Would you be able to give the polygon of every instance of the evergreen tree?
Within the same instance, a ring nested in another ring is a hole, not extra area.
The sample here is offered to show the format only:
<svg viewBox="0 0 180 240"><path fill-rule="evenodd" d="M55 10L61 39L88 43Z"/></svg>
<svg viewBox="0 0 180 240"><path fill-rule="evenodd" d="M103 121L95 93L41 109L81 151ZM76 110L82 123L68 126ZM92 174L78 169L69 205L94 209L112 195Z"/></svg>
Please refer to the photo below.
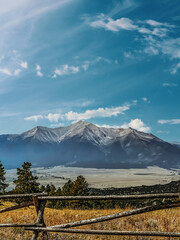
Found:
<svg viewBox="0 0 180 240"><path fill-rule="evenodd" d="M71 195L72 188L73 186L73 182L70 180L69 179L67 183L65 183L65 184L62 188L62 195L66 196Z"/></svg>
<svg viewBox="0 0 180 240"><path fill-rule="evenodd" d="M5 179L6 181L5 175L6 173L3 166L1 162L0 163L0 193L2 193L6 190L5 189L8 185L7 183L6 185Z"/></svg>
<svg viewBox="0 0 180 240"><path fill-rule="evenodd" d="M20 194L31 193L35 193L39 192L39 183L37 182L38 178L37 176L33 176L31 169L31 163L27 162L23 162L25 163L22 166L22 168L17 168L17 179L13 181L15 185L15 187L14 192Z"/></svg>
<svg viewBox="0 0 180 240"><path fill-rule="evenodd" d="M40 192L45 192L46 188L44 185L41 185L39 189Z"/></svg>
<svg viewBox="0 0 180 240"><path fill-rule="evenodd" d="M72 189L71 192L72 195L81 196L89 195L89 192L88 183L82 175L78 176L76 180L73 183Z"/></svg>
<svg viewBox="0 0 180 240"><path fill-rule="evenodd" d="M48 183L45 188L45 193L46 191L49 195L49 193L51 189L50 185Z"/></svg>

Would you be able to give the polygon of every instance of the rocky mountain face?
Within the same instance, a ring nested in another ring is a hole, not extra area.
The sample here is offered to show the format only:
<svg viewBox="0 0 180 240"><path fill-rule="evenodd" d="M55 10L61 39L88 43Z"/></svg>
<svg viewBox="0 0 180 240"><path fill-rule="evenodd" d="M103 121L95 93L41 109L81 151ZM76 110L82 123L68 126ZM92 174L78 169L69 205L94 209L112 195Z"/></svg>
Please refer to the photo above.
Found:
<svg viewBox="0 0 180 240"><path fill-rule="evenodd" d="M118 128L111 128L99 127L90 123L82 121L81 121L66 127L52 128L42 127L38 126L28 131L18 135L0 135L0 159L6 168L15 168L20 166L25 161L30 161L34 167L44 167L60 165L83 167L108 168L140 168L155 165L162 167L169 168L173 167L176 168L180 167L180 148L173 144L164 141L151 134L140 132L131 128L126 129Z"/></svg>

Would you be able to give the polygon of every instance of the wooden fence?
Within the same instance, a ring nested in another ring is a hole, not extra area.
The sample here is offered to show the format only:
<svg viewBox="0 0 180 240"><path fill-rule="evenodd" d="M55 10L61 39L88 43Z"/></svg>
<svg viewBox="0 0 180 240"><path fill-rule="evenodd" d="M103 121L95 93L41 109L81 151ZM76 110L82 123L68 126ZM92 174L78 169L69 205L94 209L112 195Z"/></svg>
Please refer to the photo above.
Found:
<svg viewBox="0 0 180 240"><path fill-rule="evenodd" d="M74 227L107 221L119 218L135 215L158 210L179 207L180 205L180 193L149 194L139 195L120 195L98 196L49 196L45 193L40 194L27 194L5 195L0 195L0 200L3 199L28 198L32 197L32 202L20 204L12 207L5 208L0 210L0 213L2 213L30 206L34 206L37 214L37 218L36 223L28 224L19 224L15 223L5 224L0 224L0 228L9 227L24 227L25 230L29 231L33 231L32 240L37 240L40 232L44 233L42 239L48 239L47 232L55 232L77 234L91 234L97 235L136 236L143 236L166 237L180 237L180 232L160 232L154 231L150 232L140 231L122 231L100 230L72 229ZM43 216L46 205L47 200L59 200L63 201L76 200L127 200L150 199L171 199L175 199L175 201L168 203L162 203L155 205L148 206L140 208L99 217L91 219L84 220L46 227Z"/></svg>

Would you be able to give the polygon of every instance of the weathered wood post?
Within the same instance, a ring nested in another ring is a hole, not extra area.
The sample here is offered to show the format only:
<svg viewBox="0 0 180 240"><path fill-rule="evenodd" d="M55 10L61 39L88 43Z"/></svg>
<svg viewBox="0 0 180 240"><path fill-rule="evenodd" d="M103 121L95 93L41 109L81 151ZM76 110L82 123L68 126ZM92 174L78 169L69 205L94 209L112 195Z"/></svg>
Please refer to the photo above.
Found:
<svg viewBox="0 0 180 240"><path fill-rule="evenodd" d="M37 215L37 218L36 225L42 224L42 226L46 227L45 223L44 222L43 216L46 204L47 201L45 200L40 200L42 201L38 200L38 198L36 194L34 197L33 195L33 200ZM33 233L32 240L36 240L38 239L39 231L34 231ZM47 240L48 238L47 232L43 232L43 239L45 239L45 235Z"/></svg>

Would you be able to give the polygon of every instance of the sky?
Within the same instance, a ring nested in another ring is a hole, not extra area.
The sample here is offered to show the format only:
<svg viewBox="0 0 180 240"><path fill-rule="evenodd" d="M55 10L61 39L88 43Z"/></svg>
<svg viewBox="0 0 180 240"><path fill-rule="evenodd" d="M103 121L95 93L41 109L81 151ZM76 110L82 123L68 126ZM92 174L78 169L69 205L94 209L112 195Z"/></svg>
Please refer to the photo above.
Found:
<svg viewBox="0 0 180 240"><path fill-rule="evenodd" d="M37 126L58 127L68 125L80 120L84 120L101 126L112 127L131 127L141 131L152 133L162 139L170 142L175 141L180 141L180 13L180 0L101 0L94 1L86 0L0 0L0 112L0 134L21 133Z"/></svg>

